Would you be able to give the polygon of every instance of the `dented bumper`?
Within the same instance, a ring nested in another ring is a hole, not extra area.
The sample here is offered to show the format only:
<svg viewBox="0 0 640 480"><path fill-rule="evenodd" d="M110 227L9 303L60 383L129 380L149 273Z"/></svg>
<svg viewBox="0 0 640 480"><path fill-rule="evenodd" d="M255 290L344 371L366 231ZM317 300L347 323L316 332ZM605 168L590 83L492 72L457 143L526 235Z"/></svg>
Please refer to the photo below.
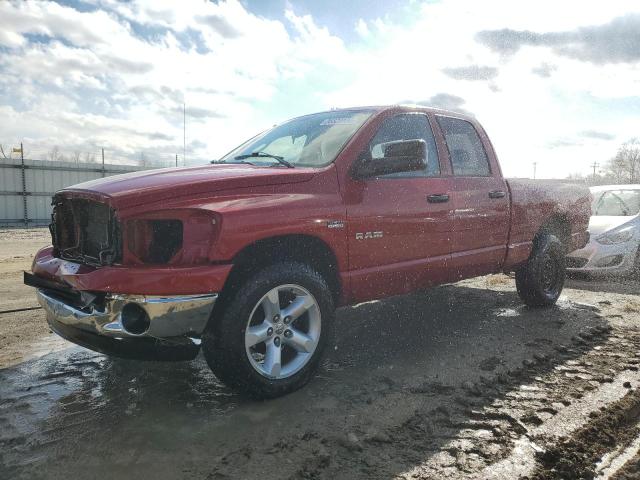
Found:
<svg viewBox="0 0 640 480"><path fill-rule="evenodd" d="M85 347L104 353L128 358L170 360L183 360L195 358L200 348L199 337L205 327L217 298L216 294L173 297L153 297L118 295L108 296L100 303L82 308L71 304L54 292L38 289L37 294L38 300L45 311L50 328L64 338Z"/></svg>

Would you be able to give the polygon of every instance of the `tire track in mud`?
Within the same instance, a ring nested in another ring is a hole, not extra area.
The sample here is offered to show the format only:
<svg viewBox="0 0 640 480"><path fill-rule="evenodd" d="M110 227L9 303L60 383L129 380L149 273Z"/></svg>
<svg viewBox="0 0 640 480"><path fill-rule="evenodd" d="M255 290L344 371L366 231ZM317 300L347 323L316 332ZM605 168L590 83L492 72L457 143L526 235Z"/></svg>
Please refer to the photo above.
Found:
<svg viewBox="0 0 640 480"><path fill-rule="evenodd" d="M640 331L613 329L607 326L599 326L584 331L574 337L571 345L558 345L552 355L537 354L531 359L526 359L521 367L456 387L434 382L403 388L404 394L439 400L437 408L429 408L427 402L399 425L376 431L353 431L345 435L323 435L309 431L295 439L293 449L289 442L276 443L267 449L242 449L222 458L220 467L210 472L213 478L235 478L248 473L240 466L250 458L252 463L276 464L290 455L298 457L299 469L281 478L300 479L333 478L405 478L410 479L467 478L492 478L491 467L512 454L523 437L547 456L533 457L534 461L557 458L571 454L567 446L563 450L549 442L555 440L552 432L544 436L534 433L565 409L576 407L586 395L596 395L599 390L612 384L624 390L620 376L628 372L638 377L636 383L640 387L640 374L636 373L640 360ZM586 424L574 443L567 444L576 446L594 441L601 444L586 448L590 455L583 458L599 460L609 447L597 437L589 437L594 427ZM537 465L532 478L590 478L587 460L576 467L584 476L567 476L569 466L557 476ZM612 410L623 417L624 405L640 405L640 397L634 391L633 402L629 400ZM625 438L632 440L638 431L628 430ZM589 421L591 417L579 417L575 421ZM550 372L549 365L552 361L555 366ZM517 478L510 475L503 478Z"/></svg>
<svg viewBox="0 0 640 480"><path fill-rule="evenodd" d="M640 396L634 391L612 405L606 405L633 385L640 386L640 377L637 366L640 362L640 333L635 330L611 330L606 327L597 327L573 337L573 347L559 345L556 349L560 356L553 359L555 363L572 352L584 350L585 355L577 359L571 358L555 366L552 373L537 377L532 382L510 391L481 411L470 411L471 416L481 420L501 420L506 423L493 427L494 436L506 435L510 440L507 448L511 460L502 471L491 467L500 466L498 455L491 459L482 470L466 469L469 478L521 478L551 479L594 478L595 472L590 470L590 465L600 460L603 454L609 451L612 441L618 440L613 446L623 446L637 438L640 433L637 426L640 409ZM556 440L554 426L561 426L559 430L577 428L575 441L569 436L566 444ZM626 431L624 435L616 436L613 427L603 428L611 423ZM591 345L602 333L607 333L606 343ZM526 446L532 454L527 466L526 454L517 454ZM511 467L517 462L523 467L518 473ZM538 356L538 363L548 362L552 359ZM587 454L580 454L581 449L591 454L591 464ZM431 478L438 478L437 469L431 473ZM578 456L582 463L567 459ZM548 468L542 468L539 463L545 460ZM571 446L578 452L572 456ZM525 366L534 367L525 360ZM594 426L592 418L599 419ZM552 465L555 459L560 465Z"/></svg>
<svg viewBox="0 0 640 480"><path fill-rule="evenodd" d="M623 464L621 468L615 472L615 474L610 477L613 480L635 480L640 479L640 453L636 453L633 457Z"/></svg>
<svg viewBox="0 0 640 480"><path fill-rule="evenodd" d="M593 478L597 475L599 470L598 466L604 455L617 449L624 449L640 436L640 391L636 388L628 393L621 399L597 411L591 413L588 422L570 435L546 447L544 451L538 453L537 458L538 466L531 476L532 480Z"/></svg>

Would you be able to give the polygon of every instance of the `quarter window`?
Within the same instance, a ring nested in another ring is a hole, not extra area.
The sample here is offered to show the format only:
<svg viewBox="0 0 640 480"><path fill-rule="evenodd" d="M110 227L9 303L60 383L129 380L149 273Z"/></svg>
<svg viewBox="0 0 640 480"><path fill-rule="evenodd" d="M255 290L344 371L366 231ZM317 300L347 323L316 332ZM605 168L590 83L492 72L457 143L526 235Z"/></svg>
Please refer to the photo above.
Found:
<svg viewBox="0 0 640 480"><path fill-rule="evenodd" d="M374 159L379 159L383 157L384 148L387 144L400 141L423 139L426 143L426 169L421 171L384 175L384 178L415 176L421 176L434 177L440 175L440 170L437 152L434 137L427 117L423 114L401 114L385 120L372 140L370 144L371 157Z"/></svg>
<svg viewBox="0 0 640 480"><path fill-rule="evenodd" d="M442 117L438 116L438 121L443 133L449 152L454 176L490 176L490 169L487 156L483 145L475 129L472 124L466 121L449 117Z"/></svg>

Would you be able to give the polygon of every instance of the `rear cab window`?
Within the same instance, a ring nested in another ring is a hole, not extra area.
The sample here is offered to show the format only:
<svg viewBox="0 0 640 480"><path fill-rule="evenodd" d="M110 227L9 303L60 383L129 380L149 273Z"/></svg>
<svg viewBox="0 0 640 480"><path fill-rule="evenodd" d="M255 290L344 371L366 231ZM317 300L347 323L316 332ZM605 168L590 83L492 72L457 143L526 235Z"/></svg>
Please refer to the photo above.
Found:
<svg viewBox="0 0 640 480"><path fill-rule="evenodd" d="M468 121L451 117L437 116L437 120L444 136L449 153L453 174L455 176L491 176L491 171L487 155L481 140L474 126Z"/></svg>

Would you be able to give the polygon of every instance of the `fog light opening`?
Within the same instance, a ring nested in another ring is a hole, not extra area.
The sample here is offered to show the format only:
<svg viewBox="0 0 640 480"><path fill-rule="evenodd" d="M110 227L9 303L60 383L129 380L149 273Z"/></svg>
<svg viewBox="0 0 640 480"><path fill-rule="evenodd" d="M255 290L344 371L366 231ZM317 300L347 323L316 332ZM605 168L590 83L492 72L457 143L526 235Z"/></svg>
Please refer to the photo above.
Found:
<svg viewBox="0 0 640 480"><path fill-rule="evenodd" d="M121 314L121 320L123 328L127 333L138 335L145 333L149 329L150 323L149 316L143 308L137 304L133 303L127 303L123 308Z"/></svg>
<svg viewBox="0 0 640 480"><path fill-rule="evenodd" d="M619 265L623 260L623 255L613 255L602 258L597 263L598 268L599 267L610 267Z"/></svg>

